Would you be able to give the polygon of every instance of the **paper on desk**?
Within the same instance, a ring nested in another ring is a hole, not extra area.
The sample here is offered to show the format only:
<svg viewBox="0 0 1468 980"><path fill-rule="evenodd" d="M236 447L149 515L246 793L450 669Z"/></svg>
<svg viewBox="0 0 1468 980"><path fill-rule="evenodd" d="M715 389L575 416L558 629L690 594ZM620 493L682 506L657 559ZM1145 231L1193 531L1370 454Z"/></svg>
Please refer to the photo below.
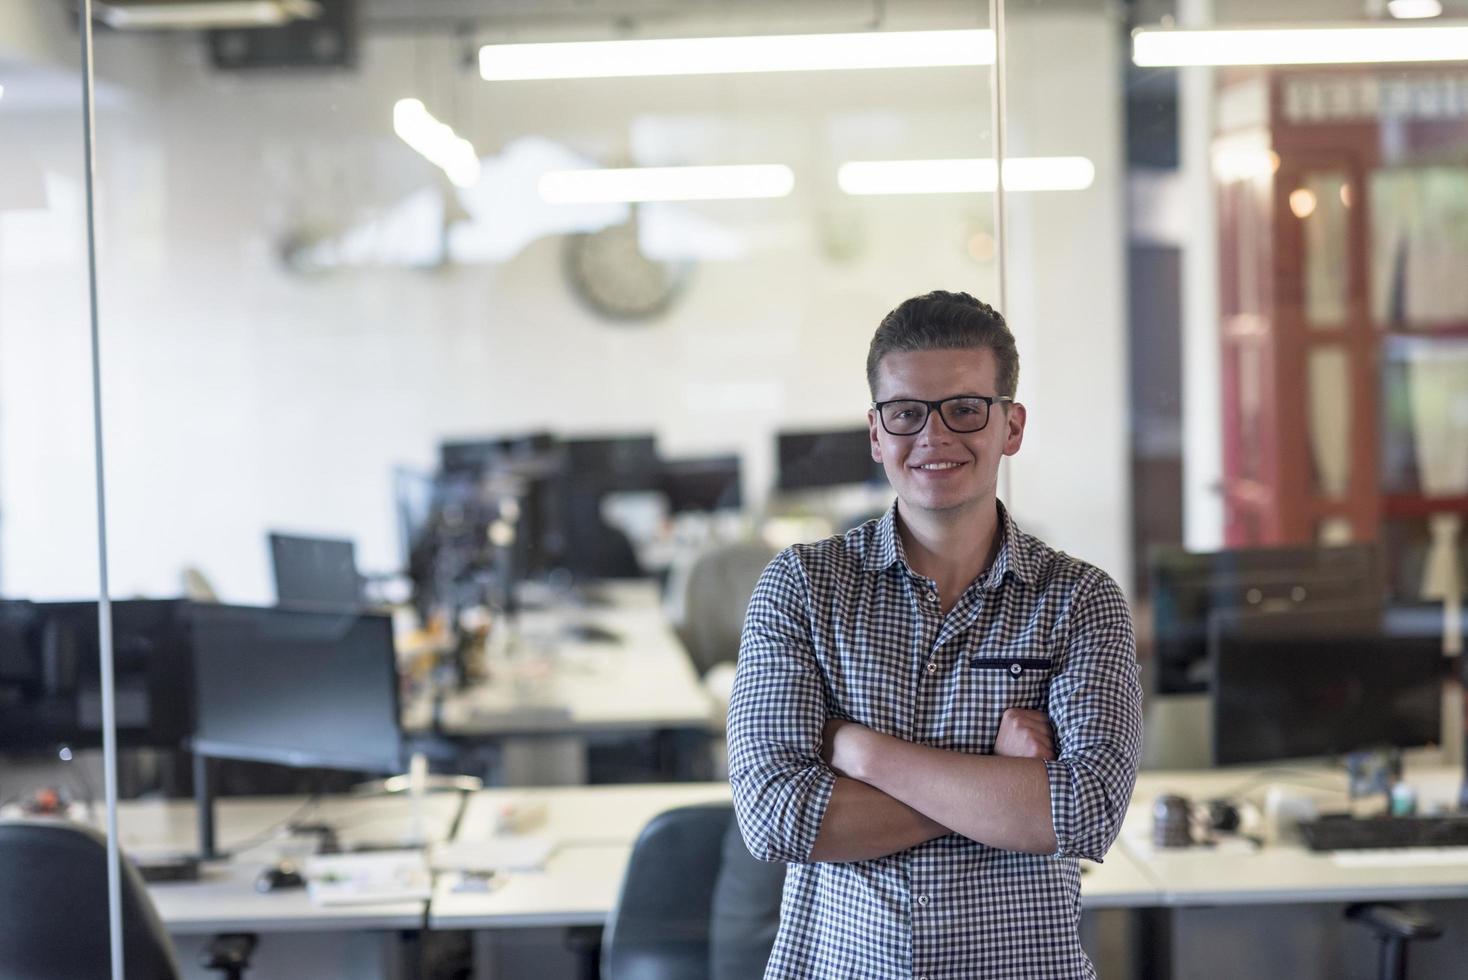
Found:
<svg viewBox="0 0 1468 980"><path fill-rule="evenodd" d="M506 836L480 841L466 841L434 845L431 851L431 864L434 870L487 872L492 871L533 871L542 869L556 846L552 838L540 836Z"/></svg>
<svg viewBox="0 0 1468 980"><path fill-rule="evenodd" d="M314 904L323 905L386 903L428 899L432 893L432 878L426 858L421 850L407 850L316 856L307 859L304 868L309 897Z"/></svg>

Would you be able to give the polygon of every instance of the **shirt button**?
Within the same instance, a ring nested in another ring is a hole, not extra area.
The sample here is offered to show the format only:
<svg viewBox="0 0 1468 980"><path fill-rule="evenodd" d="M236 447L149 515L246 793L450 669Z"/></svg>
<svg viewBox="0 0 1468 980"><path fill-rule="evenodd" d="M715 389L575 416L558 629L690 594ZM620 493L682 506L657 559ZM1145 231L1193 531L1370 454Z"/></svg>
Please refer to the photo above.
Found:
<svg viewBox="0 0 1468 980"><path fill-rule="evenodd" d="M938 594L933 591L929 591L926 595L926 600L930 603L934 603L938 602L939 598Z"/></svg>
<svg viewBox="0 0 1468 980"><path fill-rule="evenodd" d="M919 906L925 907L929 904L929 900L928 896L924 895L920 895L917 899Z"/></svg>
<svg viewBox="0 0 1468 980"><path fill-rule="evenodd" d="M1018 676L1022 673L1023 669L1022 665L1018 663L1015 663L1010 666L1009 670L1012 675Z"/></svg>
<svg viewBox="0 0 1468 980"><path fill-rule="evenodd" d="M937 672L938 666L935 662L931 661L926 664L926 669L929 674L933 674Z"/></svg>

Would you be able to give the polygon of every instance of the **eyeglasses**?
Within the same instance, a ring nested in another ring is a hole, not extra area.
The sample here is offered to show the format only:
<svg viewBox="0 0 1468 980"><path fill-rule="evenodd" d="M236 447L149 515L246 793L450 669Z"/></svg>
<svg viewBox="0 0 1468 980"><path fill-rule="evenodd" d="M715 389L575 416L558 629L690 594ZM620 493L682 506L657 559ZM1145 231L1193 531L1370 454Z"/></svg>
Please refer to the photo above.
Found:
<svg viewBox="0 0 1468 980"><path fill-rule="evenodd" d="M986 396L960 395L934 401L899 399L873 403L885 430L892 435L904 436L918 434L926 425L931 411L937 410L944 424L954 433L968 433L980 431L988 425L993 403L1013 403L1013 398L1006 396Z"/></svg>

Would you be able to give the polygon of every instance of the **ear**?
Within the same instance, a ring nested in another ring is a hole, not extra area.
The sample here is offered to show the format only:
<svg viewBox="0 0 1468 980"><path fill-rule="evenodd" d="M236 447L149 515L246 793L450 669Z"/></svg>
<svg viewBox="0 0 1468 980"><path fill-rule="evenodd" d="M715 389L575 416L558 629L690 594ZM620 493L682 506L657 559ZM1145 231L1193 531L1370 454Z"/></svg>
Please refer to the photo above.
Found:
<svg viewBox="0 0 1468 980"><path fill-rule="evenodd" d="M1008 405L1008 409L1005 414L1006 430L1003 454L1009 456L1016 455L1022 444L1027 415L1025 407L1021 403L1015 402Z"/></svg>
<svg viewBox="0 0 1468 980"><path fill-rule="evenodd" d="M879 428L880 422L876 409L869 409L867 413L869 428L871 458L878 463L883 462L879 437Z"/></svg>

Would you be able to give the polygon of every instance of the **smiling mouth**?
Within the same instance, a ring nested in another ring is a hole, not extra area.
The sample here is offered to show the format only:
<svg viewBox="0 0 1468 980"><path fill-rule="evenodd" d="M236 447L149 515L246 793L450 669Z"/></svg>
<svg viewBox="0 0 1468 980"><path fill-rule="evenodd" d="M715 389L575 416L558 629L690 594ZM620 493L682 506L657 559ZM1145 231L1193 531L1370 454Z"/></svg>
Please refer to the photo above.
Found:
<svg viewBox="0 0 1468 980"><path fill-rule="evenodd" d="M942 463L932 463L922 464L914 468L925 471L940 471L949 470L957 468L964 464L957 462L946 462Z"/></svg>

